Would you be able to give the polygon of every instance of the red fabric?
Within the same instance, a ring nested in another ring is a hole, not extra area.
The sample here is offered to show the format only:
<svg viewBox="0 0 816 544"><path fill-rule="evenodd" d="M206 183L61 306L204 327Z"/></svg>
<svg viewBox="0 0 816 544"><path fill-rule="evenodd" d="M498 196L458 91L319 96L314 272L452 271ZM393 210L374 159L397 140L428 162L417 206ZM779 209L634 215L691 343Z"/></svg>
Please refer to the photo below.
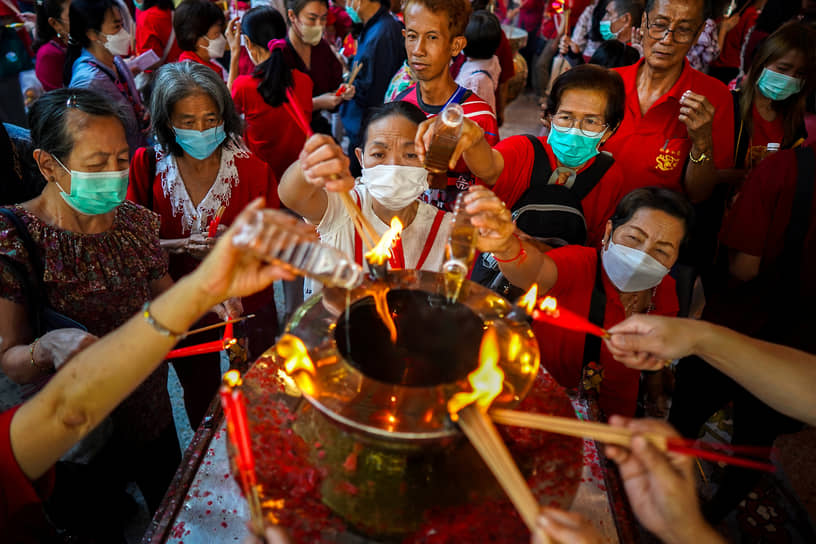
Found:
<svg viewBox="0 0 816 544"><path fill-rule="evenodd" d="M515 69L513 61L514 54L509 41L504 33L502 31L498 48L495 54L499 61L501 68L501 72L499 78L499 84L502 84L512 78L515 74Z"/></svg>
<svg viewBox="0 0 816 544"><path fill-rule="evenodd" d="M784 138L784 127L783 120L779 115L772 121L766 121L759 113L755 105L752 105L752 124L753 132L751 136L750 146L760 146L764 148L770 143L777 143L781 145Z"/></svg>
<svg viewBox="0 0 816 544"><path fill-rule="evenodd" d="M35 65L35 75L43 87L46 92L63 87L63 68L65 61L66 53L66 49L61 43L56 40L51 40L40 47L37 51Z"/></svg>
<svg viewBox="0 0 816 544"><path fill-rule="evenodd" d="M41 508L41 502L51 494L54 482L54 472L53 468L35 482L31 482L21 469L12 449L10 434L11 421L19 406L0 413L0 534L5 542L26 543L40 541L47 523Z"/></svg>
<svg viewBox="0 0 816 544"><path fill-rule="evenodd" d="M335 38L338 37L343 38L351 31L352 21L345 9L338 6L332 5L329 9L327 20L327 26L333 26Z"/></svg>
<svg viewBox="0 0 816 544"><path fill-rule="evenodd" d="M213 61L206 62L194 53L187 51L183 51L180 55L178 61L186 61L195 62L209 67L215 71L219 76L223 78L224 74L224 70L221 65Z"/></svg>
<svg viewBox="0 0 816 544"><path fill-rule="evenodd" d="M679 119L680 99L685 91L689 90L706 97L715 109L712 132L714 145L714 164L719 169L731 168L733 164L734 130L733 101L730 93L723 83L694 69L685 61L681 74L674 86L643 115L641 111L637 89L637 73L645 60L641 59L637 64L616 69L623 78L626 92L625 114L623 122L614 135L604 144L603 149L612 153L618 163L626 166L624 173L627 192L637 188L649 186L661 186L678 191L683 189L683 172L691 147L686 127Z"/></svg>
<svg viewBox="0 0 816 544"><path fill-rule="evenodd" d="M311 48L310 68L306 66L291 44L287 35L287 47L284 51L286 62L291 67L309 75L313 82L313 96L318 96L330 92L336 91L342 83L343 68L328 42L324 39ZM346 56L351 56L347 50Z"/></svg>
<svg viewBox="0 0 816 544"><path fill-rule="evenodd" d="M585 317L589 316L591 296L594 288L598 253L595 249L579 246L566 246L552 250L547 254L555 261L558 271L558 281L547 294L556 297L560 306ZM542 364L563 387L578 388L581 375L585 334L564 329L536 321L533 325L533 330L538 340ZM601 343L600 362L604 370L599 399L602 410L607 416L617 414L633 417L635 412L640 372L627 368L612 357L606 346ZM676 316L679 309L674 280L668 274L656 289L653 302L655 309L653 315ZM607 296L603 328L608 328L624 320L625 314L617 291L604 272L603 281Z"/></svg>
<svg viewBox="0 0 816 544"><path fill-rule="evenodd" d="M174 215L170 199L164 194L159 174L149 180L148 152L153 152L152 148L139 148L135 153L131 163L127 196L129 200L146 207L159 214L161 218L161 225L159 233L161 239L175 239L189 237L183 231L180 214ZM220 224L226 226L230 226L244 207L257 197L262 196L266 197L266 206L270 208L279 208L280 204L277 194L277 180L269 167L257 157L251 155L247 157L236 157L235 162L240 180L237 185L232 187L230 198ZM201 262L187 255L169 254L169 272L172 278L176 280L194 270ZM273 300L272 287L243 301L245 313L252 313L254 309Z"/></svg>
<svg viewBox="0 0 816 544"><path fill-rule="evenodd" d="M750 29L754 27L760 12L753 6L749 6L742 14L736 26L726 34L723 45L722 43L720 55L711 62L711 66L716 67L724 67L739 68L741 51L745 36Z"/></svg>
<svg viewBox="0 0 816 544"><path fill-rule="evenodd" d="M721 243L731 249L750 255L761 257L761 268L765 270L774 264L781 254L794 200L798 169L794 150L782 150L767 158L757 165L746 180L736 201L724 220L720 235ZM816 272L816 200L815 196L802 261L802 278L813 278ZM809 146L816 151L816 143ZM813 282L809 282L812 291Z"/></svg>
<svg viewBox="0 0 816 544"><path fill-rule="evenodd" d="M0 1L0 17L16 17L16 12L7 5L5 1ZM19 6L17 0L9 0L11 4L13 4L19 10Z"/></svg>
<svg viewBox="0 0 816 544"><path fill-rule="evenodd" d="M492 190L506 203L511 208L529 187L535 155L533 146L526 136L518 135L501 141L494 147L503 155L505 166ZM600 181L581 202L587 223L588 236L587 245L598 248L603 236L607 220L612 216L619 201L625 195L623 170L616 162L606 173ZM556 159L545 138L539 138L547 153L552 171L557 168ZM583 171L593 163L593 159L578 171Z"/></svg>
<svg viewBox="0 0 816 544"><path fill-rule="evenodd" d="M276 178L280 179L287 168L296 161L306 139L306 136L284 106L272 107L264 101L257 89L260 80L250 76L238 76L233 84L232 95L237 112L245 115L246 125L244 138L247 145L254 154L270 166ZM293 70L294 94L307 119L312 117L312 81L307 75L297 70Z"/></svg>
<svg viewBox="0 0 816 544"><path fill-rule="evenodd" d="M161 59L173 28L172 19L174 13L170 10L165 10L154 6L144 11L136 9L136 30L135 34L136 54L140 55L150 49ZM165 63L177 62L182 52L178 45L177 39L174 38L174 42Z"/></svg>

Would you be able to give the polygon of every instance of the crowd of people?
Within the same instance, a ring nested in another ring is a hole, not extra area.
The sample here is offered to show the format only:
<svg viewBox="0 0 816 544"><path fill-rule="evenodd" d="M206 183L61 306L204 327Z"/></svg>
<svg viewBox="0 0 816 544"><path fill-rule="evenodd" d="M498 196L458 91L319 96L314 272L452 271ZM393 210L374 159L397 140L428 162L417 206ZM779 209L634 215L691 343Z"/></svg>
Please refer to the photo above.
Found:
<svg viewBox="0 0 816 544"><path fill-rule="evenodd" d="M575 0L567 6L533 0L507 6L503 0L299 0L222 4L207 0L0 0L0 94L0 375L17 400L0 402L0 533L21 542L73 538L83 542L121 541L129 510L126 486L136 483L151 514L156 511L181 460L163 359L169 349L219 338L219 330L183 340L183 331L251 313L230 361L239 367L273 345L280 331L272 281L284 280L287 316L321 286L236 248L229 240L261 208L266 229L281 225L338 249L365 269L364 246L340 192L346 192L380 236L397 216L405 227L392 267L437 271L443 265L455 202L472 218L477 253L469 277L512 299L533 285L612 334L605 341L536 321L542 364L559 384L596 401L599 418L635 431L697 438L708 417L728 403L733 406L733 444L770 446L779 434L813 422L814 353L816 246L816 4L810 0L720 2L705 0ZM629 450L610 446L606 455L618 464L632 508L642 525L667 542L721 539L714 528L756 484L756 473L728 467L714 498L698 506L691 460L664 455L639 438ZM541 117L529 123L530 135L499 136L508 80L514 76L513 53L502 25L523 28L531 91L541 102ZM217 353L170 360L183 390L183 404L193 429L203 421L220 383L221 355ZM545 508L540 529L562 542L596 542L590 523L572 514ZM424 166L444 128L438 116L457 105L464 117L447 167L430 173ZM24 70L32 69L38 83L21 83ZM671 425L638 417L665 417Z"/></svg>

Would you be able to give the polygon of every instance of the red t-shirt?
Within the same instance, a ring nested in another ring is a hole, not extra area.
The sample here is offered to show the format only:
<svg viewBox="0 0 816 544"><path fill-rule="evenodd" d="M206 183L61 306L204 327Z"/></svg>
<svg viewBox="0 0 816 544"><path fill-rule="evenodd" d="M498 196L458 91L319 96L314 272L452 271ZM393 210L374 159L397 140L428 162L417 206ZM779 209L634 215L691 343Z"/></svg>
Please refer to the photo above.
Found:
<svg viewBox="0 0 816 544"><path fill-rule="evenodd" d="M752 164L751 159L752 153L758 157L762 157L766 150L769 143L776 143L781 145L784 138L784 126L782 118L778 116L772 121L766 121L759 113L755 105L752 108L752 131L743 167L750 167Z"/></svg>
<svg viewBox="0 0 816 544"><path fill-rule="evenodd" d="M597 250L581 246L566 246L549 251L547 255L554 260L558 270L557 282L547 294L557 298L559 306L585 317L589 316L591 297L595 283L597 261L599 254ZM533 330L538 340L542 364L563 387L578 388L581 377L585 334L564 329L536 321L533 325ZM601 385L599 400L603 412L607 415L618 414L631 417L635 414L640 372L626 367L614 359L602 342L600 356L604 376ZM676 317L679 307L674 279L667 275L656 288L653 300L654 309L650 314ZM605 307L604 328L609 328L625 319L625 313L616 289L604 271L603 282L607 297Z"/></svg>
<svg viewBox="0 0 816 544"><path fill-rule="evenodd" d="M173 30L173 10L164 10L156 5L144 11L136 9L136 23L135 42L137 55L142 54L151 48L160 59L164 54L165 48ZM165 62L169 63L178 61L182 52L179 47L175 37Z"/></svg>
<svg viewBox="0 0 816 544"><path fill-rule="evenodd" d="M150 179L149 175L150 167L147 153L154 152L152 148L138 148L131 162L127 198L159 214L161 218L161 225L159 233L161 239L175 239L188 237L191 233L185 230L182 223L182 213L174 210L169 195L165 194L160 172ZM270 167L252 154L242 157L236 155L234 159L239 181L230 188L220 224L228 227L250 202L260 196L265 196L267 208L279 208L280 204L277 194L277 181ZM201 261L185 254L169 254L169 273L175 281L194 270ZM272 287L244 300L244 309L247 314L273 299Z"/></svg>
<svg viewBox="0 0 816 544"><path fill-rule="evenodd" d="M179 55L178 61L186 61L195 62L207 66L212 69L221 77L226 80L226 73L223 67L219 64L211 60L211 61L206 62L194 53L188 51L184 51Z"/></svg>
<svg viewBox="0 0 816 544"><path fill-rule="evenodd" d="M463 159L459 160L455 169L448 172L447 190L430 189L421 198L426 202L446 210L450 211L458 192L465 190L476 182L476 179L468 169ZM475 122L483 129L487 141L492 147L499 142L497 118L489 104L468 89L459 102L463 109L465 116ZM427 119L434 117L442 110L444 105L429 105L424 103L420 95L419 85L414 84L397 96L396 100L409 102L419 107L425 114Z"/></svg>
<svg viewBox="0 0 816 544"><path fill-rule="evenodd" d="M499 61L501 68L501 72L499 78L499 84L504 83L512 78L515 74L515 68L513 60L514 54L509 41L503 31L500 36L499 46L498 47L495 54Z"/></svg>
<svg viewBox="0 0 816 544"><path fill-rule="evenodd" d="M794 150L782 150L765 159L757 165L746 180L736 201L725 217L719 238L722 244L734 250L750 255L761 257L761 270L768 270L780 256L784 246L786 230L790 219L796 188L798 169ZM804 247L802 263L802 278L810 278L816 276L816 213L816 200L815 196ZM812 281L803 283L802 287L809 290L808 296L814 296L814 285ZM816 151L816 143L809 146Z"/></svg>
<svg viewBox="0 0 816 544"><path fill-rule="evenodd" d="M36 54L35 71L36 76L46 92L63 87L63 68L66 56L66 47L56 40L50 40L39 48Z"/></svg>
<svg viewBox="0 0 816 544"><path fill-rule="evenodd" d="M43 477L32 483L21 469L13 451L10 438L10 427L12 419L19 406L0 413L0 533L4 542L26 543L41 542L47 533L47 523L41 507L41 502L51 494L54 482L54 469L49 470Z"/></svg>
<svg viewBox="0 0 816 544"><path fill-rule="evenodd" d="M232 90L232 96L237 112L245 116L246 124L244 138L247 145L254 154L270 166L276 178L280 179L287 168L296 161L305 142L306 136L284 106L272 107L264 101L257 89L260 80L251 76L240 76L235 79ZM307 75L297 70L292 70L294 94L308 120L312 117L312 81Z"/></svg>
<svg viewBox="0 0 816 544"><path fill-rule="evenodd" d="M511 208L529 187L535 156L533 145L526 136L516 135L501 141L494 148L503 155L505 166L492 190ZM588 236L587 245L591 247L599 247L605 228L607 220L612 216L619 201L625 195L623 173L616 162L609 168L600 181L581 202L587 225ZM539 138L548 155L550 166L553 171L557 168L556 158L545 138ZM577 172L580 173L591 165L595 159L593 158Z"/></svg>
<svg viewBox="0 0 816 544"><path fill-rule="evenodd" d="M711 62L711 66L716 67L722 67L739 68L740 64L740 57L745 36L750 29L754 27L760 13L754 6L748 6L741 15L739 21L735 27L726 34L719 56Z"/></svg>
<svg viewBox="0 0 816 544"><path fill-rule="evenodd" d="M661 186L678 191L683 189L683 172L691 147L686 126L679 119L680 105L679 101L685 91L689 90L706 97L715 109L712 126L714 165L719 169L731 168L733 163L734 129L733 102L731 94L723 83L694 69L684 60L684 67L677 81L669 91L663 96L643 115L641 111L637 89L637 73L645 60L641 59L636 65L614 69L622 76L626 92L625 113L623 121L617 131L601 148L612 153L618 164L625 165L624 171L627 193L637 188L649 186Z"/></svg>

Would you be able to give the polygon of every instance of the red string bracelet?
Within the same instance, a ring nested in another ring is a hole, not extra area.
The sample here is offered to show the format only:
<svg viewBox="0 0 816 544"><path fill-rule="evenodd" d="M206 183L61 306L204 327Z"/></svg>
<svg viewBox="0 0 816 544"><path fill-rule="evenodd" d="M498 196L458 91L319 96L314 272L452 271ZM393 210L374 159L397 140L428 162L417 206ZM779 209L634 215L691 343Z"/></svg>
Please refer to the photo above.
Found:
<svg viewBox="0 0 816 544"><path fill-rule="evenodd" d="M519 236L514 231L513 235L519 243L519 250L517 254L511 259L505 260L500 259L494 255L495 261L502 263L507 263L515 261L519 259L523 261L526 257L527 253L523 246L523 244Z"/></svg>

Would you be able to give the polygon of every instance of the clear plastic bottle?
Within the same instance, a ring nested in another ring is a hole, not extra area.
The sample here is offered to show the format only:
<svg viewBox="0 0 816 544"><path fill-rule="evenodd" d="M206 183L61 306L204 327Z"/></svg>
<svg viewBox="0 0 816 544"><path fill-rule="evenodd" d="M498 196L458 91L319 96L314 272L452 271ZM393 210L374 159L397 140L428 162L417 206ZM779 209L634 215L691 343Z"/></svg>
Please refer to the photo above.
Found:
<svg viewBox="0 0 816 544"><path fill-rule="evenodd" d="M471 217L465 209L464 198L466 193L460 193L457 197L453 210L452 227L446 245L445 253L446 259L442 267L445 282L446 296L450 302L455 302L458 298L460 290L475 255L476 230L471 221Z"/></svg>
<svg viewBox="0 0 816 544"><path fill-rule="evenodd" d="M460 136L464 120L464 111L458 103L450 103L437 117L434 125L435 133L426 154L424 167L433 175L448 172L448 166Z"/></svg>
<svg viewBox="0 0 816 544"><path fill-rule="evenodd" d="M364 275L363 269L337 249L314 240L304 238L297 233L282 226L265 222L263 212L260 211L233 236L233 244L237 247L246 248L270 262L280 262L288 264L299 273L313 278L329 287L354 288L362 283Z"/></svg>

